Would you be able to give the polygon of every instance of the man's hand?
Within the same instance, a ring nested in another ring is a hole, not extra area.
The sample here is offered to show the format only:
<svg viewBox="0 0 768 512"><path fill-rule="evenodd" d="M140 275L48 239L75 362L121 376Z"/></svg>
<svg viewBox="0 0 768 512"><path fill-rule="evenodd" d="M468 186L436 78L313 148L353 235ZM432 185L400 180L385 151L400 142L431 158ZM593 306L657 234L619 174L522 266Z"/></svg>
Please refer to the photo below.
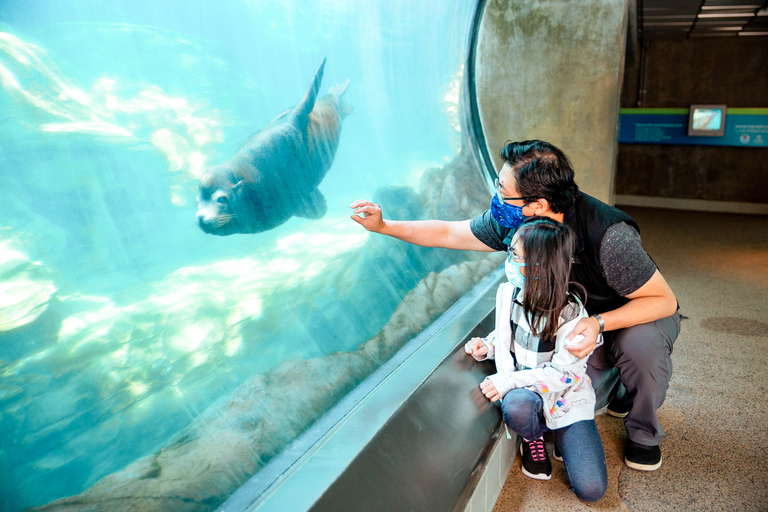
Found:
<svg viewBox="0 0 768 512"><path fill-rule="evenodd" d="M488 351L487 347L481 338L475 337L468 341L465 345L465 352L473 356L476 360L480 361L485 359L487 355Z"/></svg>
<svg viewBox="0 0 768 512"><path fill-rule="evenodd" d="M361 225L370 232L379 233L384 229L385 223L382 217L381 209L379 205L365 200L357 200L350 204L350 208L354 209L354 214L350 218Z"/></svg>
<svg viewBox="0 0 768 512"><path fill-rule="evenodd" d="M495 387L492 383L491 380L486 378L481 384L480 388L484 395L492 402L494 402L501 399Z"/></svg>
<svg viewBox="0 0 768 512"><path fill-rule="evenodd" d="M586 357L596 348L597 338L599 334L600 326L596 318L589 317L580 320L573 329L565 338L570 341L578 335L582 335L584 339L581 343L570 346L566 345L566 349L579 359Z"/></svg>
<svg viewBox="0 0 768 512"><path fill-rule="evenodd" d="M478 239L472 232L470 219L459 221L429 220L384 220L379 205L366 200L357 200L349 205L355 212L350 218L371 232L386 235L406 242L425 247L437 247L449 249L481 251L489 252L494 250Z"/></svg>

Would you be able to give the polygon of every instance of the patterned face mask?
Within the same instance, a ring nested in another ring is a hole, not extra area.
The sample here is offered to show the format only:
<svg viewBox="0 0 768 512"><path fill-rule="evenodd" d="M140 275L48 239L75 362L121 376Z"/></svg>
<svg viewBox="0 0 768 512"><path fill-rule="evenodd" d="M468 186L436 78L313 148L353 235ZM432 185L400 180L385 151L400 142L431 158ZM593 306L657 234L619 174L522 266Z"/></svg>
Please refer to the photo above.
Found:
<svg viewBox="0 0 768 512"><path fill-rule="evenodd" d="M523 214L522 209L530 203L528 203L521 207L508 204L499 200L498 196L495 193L491 201L491 215L502 227L516 229L527 217Z"/></svg>

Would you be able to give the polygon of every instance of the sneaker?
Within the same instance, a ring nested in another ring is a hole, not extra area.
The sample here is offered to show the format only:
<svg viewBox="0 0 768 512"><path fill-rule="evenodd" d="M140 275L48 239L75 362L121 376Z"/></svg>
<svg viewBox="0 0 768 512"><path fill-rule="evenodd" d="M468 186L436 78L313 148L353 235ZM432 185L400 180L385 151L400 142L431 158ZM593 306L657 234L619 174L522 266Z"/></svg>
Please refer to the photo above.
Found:
<svg viewBox="0 0 768 512"><path fill-rule="evenodd" d="M552 467L544 443L543 437L530 441L523 439L520 446L520 451L522 458L522 463L521 470L527 476L534 479L543 480L549 480L551 477Z"/></svg>
<svg viewBox="0 0 768 512"><path fill-rule="evenodd" d="M658 445L654 446L647 446L636 443L628 439L624 462L628 467L639 470L646 471L653 471L659 468L662 463L662 457L660 449Z"/></svg>
<svg viewBox="0 0 768 512"><path fill-rule="evenodd" d="M559 448L557 444L554 445L553 453L553 457L554 459L562 462L563 460L562 454L560 452Z"/></svg>
<svg viewBox="0 0 768 512"><path fill-rule="evenodd" d="M616 397L607 405L607 413L613 417L622 418L626 417L632 405L630 401L623 398Z"/></svg>

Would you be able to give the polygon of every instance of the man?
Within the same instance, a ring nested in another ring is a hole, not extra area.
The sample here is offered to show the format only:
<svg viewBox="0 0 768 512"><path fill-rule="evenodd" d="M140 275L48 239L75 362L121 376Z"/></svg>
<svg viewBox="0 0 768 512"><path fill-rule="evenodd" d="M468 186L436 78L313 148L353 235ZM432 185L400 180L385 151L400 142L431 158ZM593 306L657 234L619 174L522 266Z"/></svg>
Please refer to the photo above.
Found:
<svg viewBox="0 0 768 512"><path fill-rule="evenodd" d="M383 219L379 205L361 200L351 204L355 214L351 217L369 231L383 234L422 246L481 251L506 250L517 226L528 216L544 216L566 224L575 231L577 243L571 280L585 286L588 294L587 309L592 316L581 320L567 338L582 334L585 340L569 349L576 357L584 357L595 348L598 334L603 332L605 343L590 356L588 372L597 393L597 408L611 401L608 413L624 418L628 439L624 461L631 468L650 471L660 467L662 459L659 442L665 437L656 412L663 402L672 372L671 351L680 329L680 322L675 295L642 245L637 224L629 215L579 191L571 164L563 152L547 142L534 140L521 142L507 142L499 153L505 161L500 171L490 209L475 218L463 221L395 221Z"/></svg>

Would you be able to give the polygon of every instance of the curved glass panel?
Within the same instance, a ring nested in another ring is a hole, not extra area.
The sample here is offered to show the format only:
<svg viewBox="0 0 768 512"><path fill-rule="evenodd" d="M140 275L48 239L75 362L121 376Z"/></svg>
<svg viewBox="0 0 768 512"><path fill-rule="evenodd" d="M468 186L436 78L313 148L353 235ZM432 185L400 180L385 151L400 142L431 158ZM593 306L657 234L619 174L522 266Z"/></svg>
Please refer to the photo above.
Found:
<svg viewBox="0 0 768 512"><path fill-rule="evenodd" d="M350 202L365 197L382 204L387 219L464 219L483 211L489 199L484 177L463 155L458 103L471 4L460 0L441 2L440 8L417 0L360 1L99 1L9 0L0 5L0 290L0 490L4 512L45 505L46 510L86 508L97 504L103 510L213 510L500 262L482 255L418 247L368 233L350 219Z"/></svg>

